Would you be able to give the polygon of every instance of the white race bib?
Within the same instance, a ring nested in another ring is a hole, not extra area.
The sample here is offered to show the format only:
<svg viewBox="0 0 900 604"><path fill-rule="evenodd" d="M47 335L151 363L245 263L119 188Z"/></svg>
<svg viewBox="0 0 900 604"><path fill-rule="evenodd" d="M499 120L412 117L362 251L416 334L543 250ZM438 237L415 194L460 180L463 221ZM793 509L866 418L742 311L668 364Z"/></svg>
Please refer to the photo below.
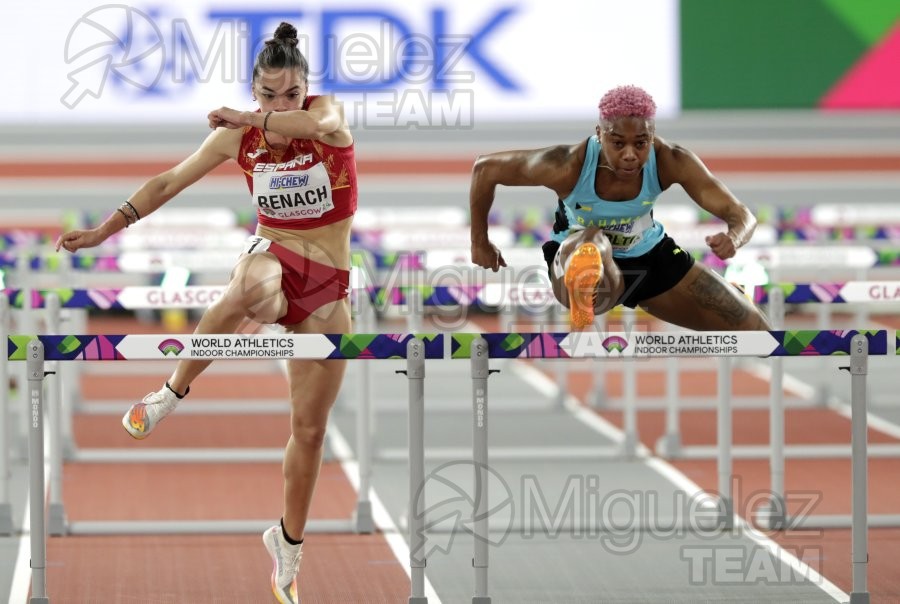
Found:
<svg viewBox="0 0 900 604"><path fill-rule="evenodd" d="M319 163L306 170L299 170L264 172L253 172L253 205L259 208L261 213L271 218L285 220L292 220L312 218L318 218L334 208L331 184L327 171L323 164Z"/></svg>
<svg viewBox="0 0 900 604"><path fill-rule="evenodd" d="M643 233L653 225L653 220L649 212L631 222L627 222L614 226L602 226L601 230L607 237L614 251L626 251L636 246L643 238Z"/></svg>

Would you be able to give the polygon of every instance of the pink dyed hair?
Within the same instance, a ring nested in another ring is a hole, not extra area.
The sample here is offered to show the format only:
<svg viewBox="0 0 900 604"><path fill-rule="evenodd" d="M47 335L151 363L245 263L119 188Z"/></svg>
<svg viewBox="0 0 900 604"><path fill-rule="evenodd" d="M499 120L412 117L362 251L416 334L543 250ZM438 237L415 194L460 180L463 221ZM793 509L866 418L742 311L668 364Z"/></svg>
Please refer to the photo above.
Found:
<svg viewBox="0 0 900 604"><path fill-rule="evenodd" d="M656 105L653 99L646 91L639 87L631 85L627 85L614 88L608 91L601 99L598 106L601 121L611 121L623 117L636 117L650 120L654 118L656 111Z"/></svg>

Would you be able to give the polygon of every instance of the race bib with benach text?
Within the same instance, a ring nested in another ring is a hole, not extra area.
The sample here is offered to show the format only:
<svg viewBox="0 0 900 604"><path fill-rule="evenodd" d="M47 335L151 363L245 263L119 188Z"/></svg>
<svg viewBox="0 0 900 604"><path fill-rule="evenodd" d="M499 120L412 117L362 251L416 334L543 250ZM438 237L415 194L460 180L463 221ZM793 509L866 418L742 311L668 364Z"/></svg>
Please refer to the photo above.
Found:
<svg viewBox="0 0 900 604"><path fill-rule="evenodd" d="M309 218L313 219L318 218L334 208L330 179L323 164L319 163L306 170L266 171L253 171L253 203L264 215L276 219L292 220Z"/></svg>

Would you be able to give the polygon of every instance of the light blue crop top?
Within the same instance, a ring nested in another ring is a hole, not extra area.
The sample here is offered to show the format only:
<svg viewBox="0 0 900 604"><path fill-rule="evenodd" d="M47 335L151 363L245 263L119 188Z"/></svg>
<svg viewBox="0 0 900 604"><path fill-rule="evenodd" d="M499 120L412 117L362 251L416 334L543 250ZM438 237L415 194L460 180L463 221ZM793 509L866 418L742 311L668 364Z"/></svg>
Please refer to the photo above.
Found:
<svg viewBox="0 0 900 604"><path fill-rule="evenodd" d="M652 210L657 197L662 191L658 178L655 149L651 146L648 159L642 170L642 187L636 198L626 201L607 201L597 196L595 189L596 173L599 164L600 148L599 138L595 135L588 138L585 159L579 179L572 193L559 201L552 240L562 243L572 231L592 226L598 227L608 238L612 246L614 257L633 258L649 252L664 237L664 228L652 217Z"/></svg>

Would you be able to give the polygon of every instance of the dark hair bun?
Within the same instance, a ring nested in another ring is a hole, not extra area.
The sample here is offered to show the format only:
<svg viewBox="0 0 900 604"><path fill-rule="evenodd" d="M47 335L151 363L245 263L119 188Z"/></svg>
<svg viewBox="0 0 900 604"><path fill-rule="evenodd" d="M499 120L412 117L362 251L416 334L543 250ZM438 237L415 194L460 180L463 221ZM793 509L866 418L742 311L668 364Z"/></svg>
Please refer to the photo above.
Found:
<svg viewBox="0 0 900 604"><path fill-rule="evenodd" d="M296 46L298 42L298 38L297 37L298 33L296 28L287 22L281 22L274 34L274 41L289 46Z"/></svg>

